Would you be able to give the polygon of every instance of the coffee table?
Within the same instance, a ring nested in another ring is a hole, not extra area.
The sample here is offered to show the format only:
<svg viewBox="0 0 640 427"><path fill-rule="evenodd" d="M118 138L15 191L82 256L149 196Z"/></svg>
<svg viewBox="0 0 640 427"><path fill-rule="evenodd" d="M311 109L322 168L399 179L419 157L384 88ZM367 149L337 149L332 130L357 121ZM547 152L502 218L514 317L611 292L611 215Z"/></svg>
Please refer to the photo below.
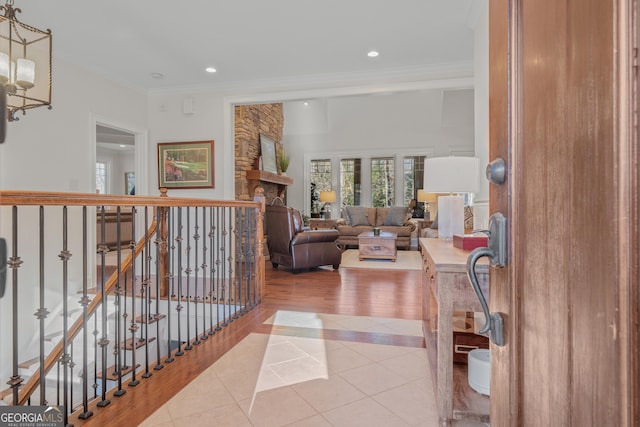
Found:
<svg viewBox="0 0 640 427"><path fill-rule="evenodd" d="M359 259L388 259L395 262L397 255L396 243L397 235L396 233L381 231L379 235L376 235L372 232L364 232L358 235L359 247Z"/></svg>

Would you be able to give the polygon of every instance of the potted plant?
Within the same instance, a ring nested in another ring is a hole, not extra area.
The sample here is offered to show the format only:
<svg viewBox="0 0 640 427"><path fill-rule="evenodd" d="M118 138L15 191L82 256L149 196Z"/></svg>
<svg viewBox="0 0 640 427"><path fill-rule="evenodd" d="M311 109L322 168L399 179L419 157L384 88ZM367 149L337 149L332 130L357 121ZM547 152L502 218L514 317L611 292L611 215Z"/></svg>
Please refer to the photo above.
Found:
<svg viewBox="0 0 640 427"><path fill-rule="evenodd" d="M281 173L282 175L286 175L286 172L289 166L290 160L286 153L285 152L283 147L280 151L279 158L279 162Z"/></svg>

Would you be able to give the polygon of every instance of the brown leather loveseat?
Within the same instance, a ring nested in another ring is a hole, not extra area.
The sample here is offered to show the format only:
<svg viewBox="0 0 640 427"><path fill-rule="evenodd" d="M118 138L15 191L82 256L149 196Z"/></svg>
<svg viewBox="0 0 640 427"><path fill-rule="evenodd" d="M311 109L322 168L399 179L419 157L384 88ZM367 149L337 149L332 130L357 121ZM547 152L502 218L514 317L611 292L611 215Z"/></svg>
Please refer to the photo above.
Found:
<svg viewBox="0 0 640 427"><path fill-rule="evenodd" d="M296 209L286 206L266 205L265 223L270 260L274 268L282 265L290 267L294 274L301 270L326 265L332 265L334 269L338 269L341 261L341 252L336 243L339 234L337 230L332 229L310 230L305 229L300 213Z"/></svg>

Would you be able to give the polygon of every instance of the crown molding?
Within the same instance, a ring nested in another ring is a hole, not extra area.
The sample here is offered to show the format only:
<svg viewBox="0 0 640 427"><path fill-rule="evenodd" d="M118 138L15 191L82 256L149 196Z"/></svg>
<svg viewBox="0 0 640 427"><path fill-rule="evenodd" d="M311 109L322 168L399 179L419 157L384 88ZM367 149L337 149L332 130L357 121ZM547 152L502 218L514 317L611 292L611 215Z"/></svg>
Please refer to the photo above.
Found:
<svg viewBox="0 0 640 427"><path fill-rule="evenodd" d="M429 81L441 81L473 77L473 61L464 61L462 62L422 66L406 67L374 71L295 76L285 78L229 82L209 85L194 85L149 89L149 95L165 95L204 92L217 92L241 94L254 94L264 92L284 91L321 89L360 86L372 86L387 87L396 84L406 84Z"/></svg>

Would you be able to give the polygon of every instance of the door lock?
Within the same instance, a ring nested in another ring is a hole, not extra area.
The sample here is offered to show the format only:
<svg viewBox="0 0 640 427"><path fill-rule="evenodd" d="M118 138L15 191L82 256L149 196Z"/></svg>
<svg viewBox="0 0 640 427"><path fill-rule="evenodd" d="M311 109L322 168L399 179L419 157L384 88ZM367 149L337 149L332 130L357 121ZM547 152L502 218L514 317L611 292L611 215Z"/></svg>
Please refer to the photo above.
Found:
<svg viewBox="0 0 640 427"><path fill-rule="evenodd" d="M0 298L2 298L5 292L6 282L7 258L7 247L5 238L0 238Z"/></svg>
<svg viewBox="0 0 640 427"><path fill-rule="evenodd" d="M503 319L500 313L490 313L487 302L480 288L475 270L475 266L479 259L485 256L489 258L491 267L502 268L506 266L507 257L506 252L506 218L499 212L494 214L489 218L488 242L488 246L474 249L470 254L467 260L467 272L469 279L482 307L485 317L485 326L479 331L480 335L489 332L489 337L493 343L499 346L504 346Z"/></svg>
<svg viewBox="0 0 640 427"><path fill-rule="evenodd" d="M503 159L498 157L494 160L488 164L485 171L486 177L490 182L499 185L504 183L506 178L506 165Z"/></svg>

